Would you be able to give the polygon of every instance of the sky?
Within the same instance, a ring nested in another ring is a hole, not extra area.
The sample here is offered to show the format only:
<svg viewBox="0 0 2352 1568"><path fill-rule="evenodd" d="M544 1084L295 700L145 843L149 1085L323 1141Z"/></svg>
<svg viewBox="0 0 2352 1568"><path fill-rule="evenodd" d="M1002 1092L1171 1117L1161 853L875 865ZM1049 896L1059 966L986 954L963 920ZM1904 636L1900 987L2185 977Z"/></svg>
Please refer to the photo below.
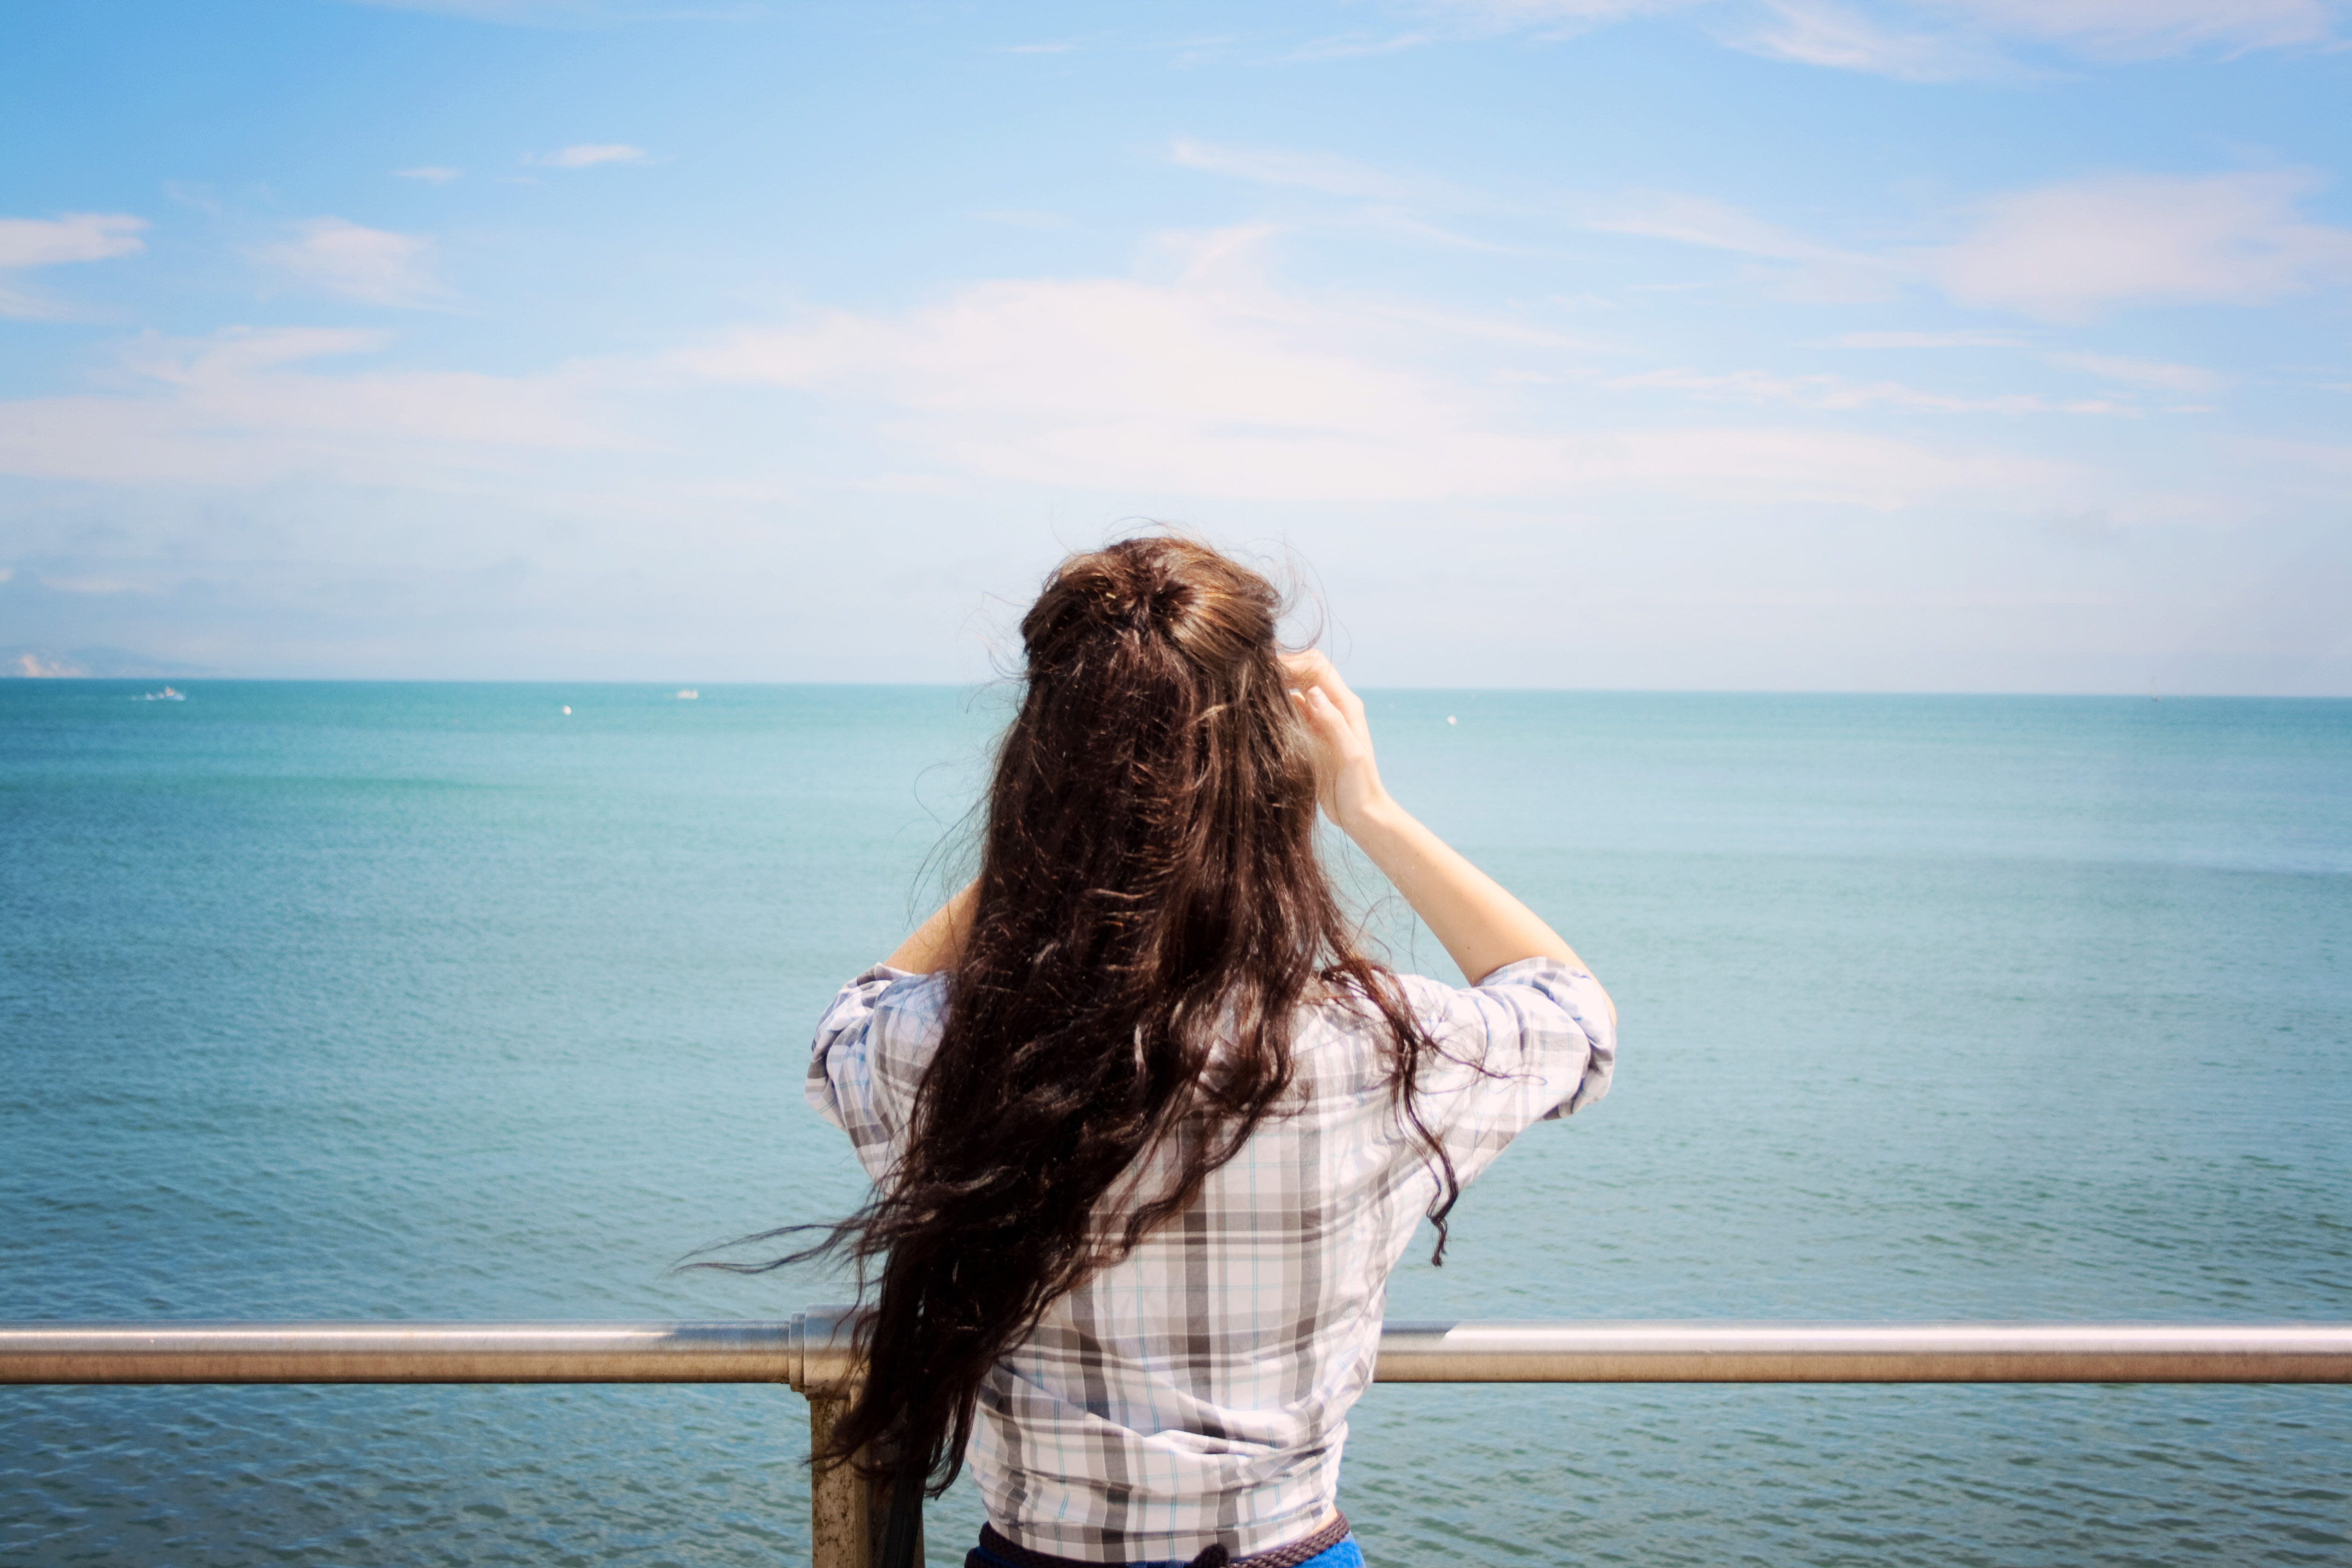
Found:
<svg viewBox="0 0 2352 1568"><path fill-rule="evenodd" d="M1179 526L1276 569L1350 676L1373 686L2352 695L2352 6L2331 0L1292 0L1102 5L571 0L15 1L0 10L0 648L117 648L241 677L961 682L1007 667L1020 610L1060 555L1145 525Z"/></svg>

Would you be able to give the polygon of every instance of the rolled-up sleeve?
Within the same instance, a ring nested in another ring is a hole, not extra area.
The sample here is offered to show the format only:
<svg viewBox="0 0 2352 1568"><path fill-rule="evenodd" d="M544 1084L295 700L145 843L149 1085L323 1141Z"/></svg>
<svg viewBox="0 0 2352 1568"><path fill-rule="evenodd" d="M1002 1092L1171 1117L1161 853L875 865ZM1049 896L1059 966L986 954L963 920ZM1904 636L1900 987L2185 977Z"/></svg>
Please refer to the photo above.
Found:
<svg viewBox="0 0 2352 1568"><path fill-rule="evenodd" d="M1423 1120L1441 1139L1465 1184L1484 1169L1517 1135L1536 1121L1566 1116L1603 1098L1612 1079L1617 1032L1605 994L1591 973L1544 956L1506 964L1467 988L1416 978L1409 985L1413 1006L1444 1055L1423 1078L1418 1100Z"/></svg>
<svg viewBox="0 0 2352 1568"><path fill-rule="evenodd" d="M921 974L877 964L845 985L819 1021L805 1084L806 1098L818 1113L849 1135L855 1152L870 1177L880 1182L890 1166L908 1121L922 1075L938 1044L944 1019L945 975Z"/></svg>

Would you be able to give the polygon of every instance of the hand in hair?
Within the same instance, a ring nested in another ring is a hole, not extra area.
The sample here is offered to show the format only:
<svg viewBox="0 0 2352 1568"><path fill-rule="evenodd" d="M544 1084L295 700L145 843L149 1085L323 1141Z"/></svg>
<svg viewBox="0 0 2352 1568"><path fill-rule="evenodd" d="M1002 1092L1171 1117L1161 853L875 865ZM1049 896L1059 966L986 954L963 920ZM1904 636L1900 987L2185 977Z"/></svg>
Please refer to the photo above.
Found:
<svg viewBox="0 0 2352 1568"><path fill-rule="evenodd" d="M1315 745L1319 801L1326 816L1353 837L1355 825L1389 800L1379 776L1364 705L1344 681L1327 656L1317 649L1282 656L1285 671L1292 685L1291 694Z"/></svg>
<svg viewBox="0 0 2352 1568"><path fill-rule="evenodd" d="M1365 707L1319 650L1284 656L1295 706L1316 746L1318 795L1324 811L1378 866L1473 983L1512 962L1547 955L1579 968L1586 967L1571 947L1533 911L1412 816L1388 795L1379 777Z"/></svg>

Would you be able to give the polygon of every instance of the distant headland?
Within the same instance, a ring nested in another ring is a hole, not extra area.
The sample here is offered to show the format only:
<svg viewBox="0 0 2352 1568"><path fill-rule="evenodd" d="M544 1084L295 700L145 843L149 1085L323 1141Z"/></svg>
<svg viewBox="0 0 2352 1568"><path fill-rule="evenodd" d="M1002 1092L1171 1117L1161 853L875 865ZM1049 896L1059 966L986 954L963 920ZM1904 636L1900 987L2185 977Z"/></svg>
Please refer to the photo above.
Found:
<svg viewBox="0 0 2352 1568"><path fill-rule="evenodd" d="M115 647L88 647L67 650L34 646L17 646L0 648L0 678L36 679L195 679L217 676L220 672L192 664Z"/></svg>

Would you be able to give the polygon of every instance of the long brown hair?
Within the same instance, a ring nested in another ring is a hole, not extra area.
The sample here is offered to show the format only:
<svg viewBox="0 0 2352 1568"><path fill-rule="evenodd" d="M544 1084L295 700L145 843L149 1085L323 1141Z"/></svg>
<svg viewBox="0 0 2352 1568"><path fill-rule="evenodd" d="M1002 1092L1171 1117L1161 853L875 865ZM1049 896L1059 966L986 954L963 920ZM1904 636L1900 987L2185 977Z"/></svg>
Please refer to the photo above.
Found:
<svg viewBox="0 0 2352 1568"><path fill-rule="evenodd" d="M1291 1089L1293 1023L1303 1004L1335 992L1377 1012L1393 1053L1393 1093L1405 1124L1438 1175L1439 1249L1458 1184L1450 1162L1412 1106L1418 1065L1436 1047L1412 1016L1388 972L1357 952L1317 849L1314 760L1279 658L1280 598L1265 578L1202 544L1155 534L1070 557L1056 567L1022 623L1024 691L994 762L973 916L950 979L947 1019L889 1181L821 1247L882 1266L861 1389L814 1462L837 1464L879 1438L898 1441L897 1474L942 1492L961 1468L983 1378L1060 1297L1186 1208ZM1145 1154L1164 1148L1172 1176L1149 1191L1134 1185Z"/></svg>

